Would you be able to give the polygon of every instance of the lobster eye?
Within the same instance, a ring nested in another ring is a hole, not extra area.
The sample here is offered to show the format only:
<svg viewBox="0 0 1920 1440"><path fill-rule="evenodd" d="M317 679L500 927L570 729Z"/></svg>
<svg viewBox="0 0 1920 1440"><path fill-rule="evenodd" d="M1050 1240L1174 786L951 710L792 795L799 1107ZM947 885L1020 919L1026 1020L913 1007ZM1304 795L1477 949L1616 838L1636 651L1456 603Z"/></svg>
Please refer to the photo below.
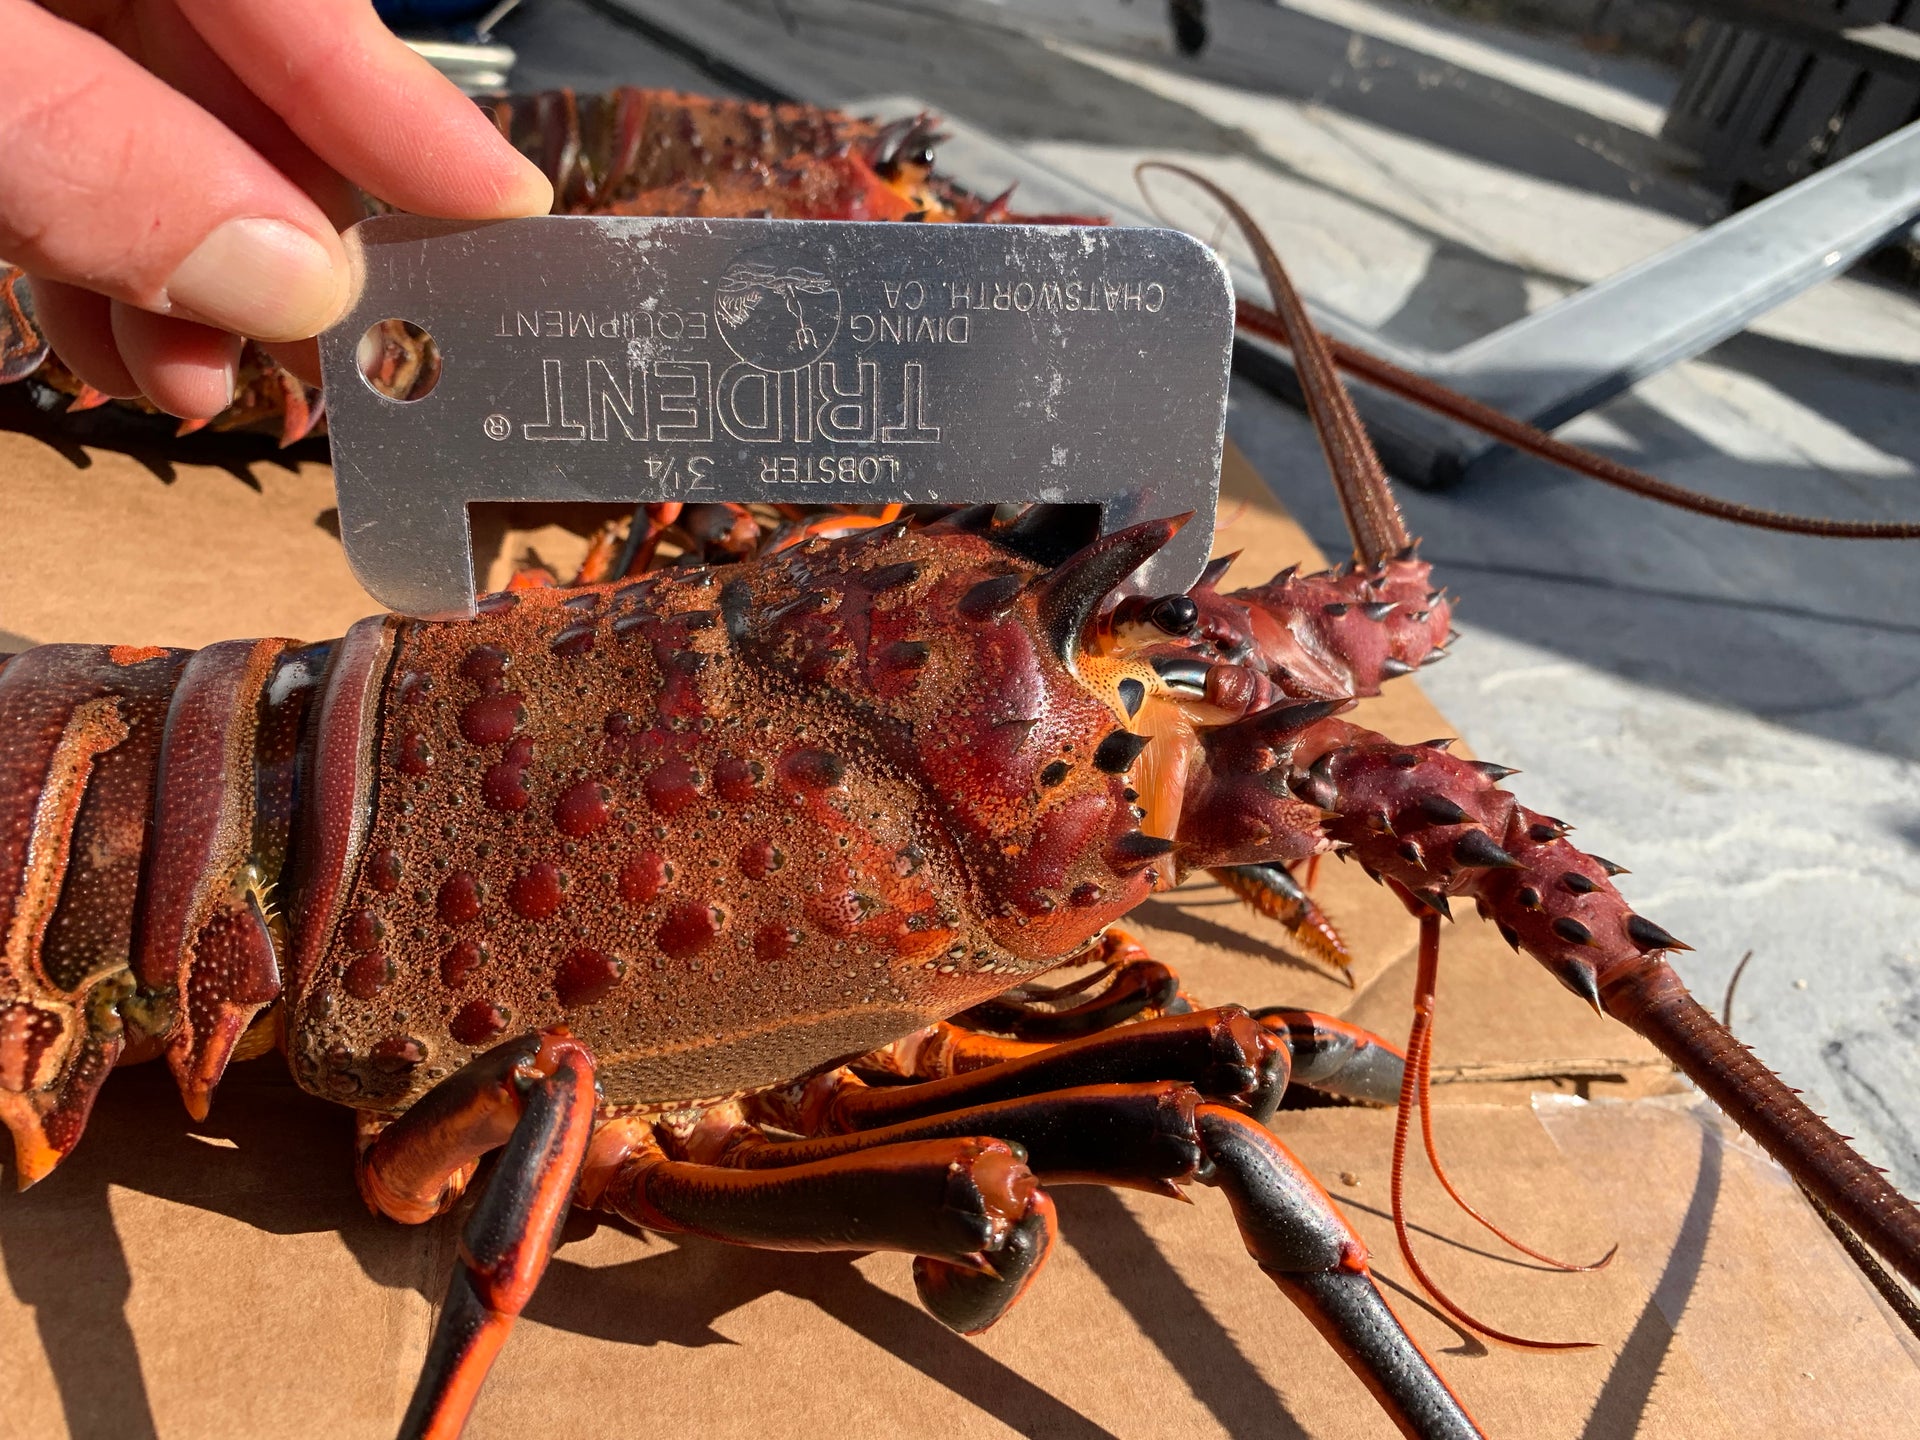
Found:
<svg viewBox="0 0 1920 1440"><path fill-rule="evenodd" d="M1154 604L1149 617L1156 626L1167 634L1179 637L1190 635L1196 627L1199 619L1197 604L1187 595L1175 595L1161 598Z"/></svg>

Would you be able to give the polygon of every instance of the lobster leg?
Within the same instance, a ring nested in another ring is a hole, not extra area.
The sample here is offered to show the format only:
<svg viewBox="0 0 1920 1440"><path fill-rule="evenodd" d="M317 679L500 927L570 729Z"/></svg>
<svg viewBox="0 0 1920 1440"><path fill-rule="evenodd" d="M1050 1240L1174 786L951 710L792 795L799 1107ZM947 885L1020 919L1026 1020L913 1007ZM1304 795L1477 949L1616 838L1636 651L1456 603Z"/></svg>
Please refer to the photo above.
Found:
<svg viewBox="0 0 1920 1440"><path fill-rule="evenodd" d="M1059 1040L1117 1026L1149 1008L1167 1013L1185 1004L1177 973L1148 958L1144 947L1116 927L1108 931L1105 959L1115 967L1034 998L1066 997L1105 978L1108 985L1092 998L1065 1010L1042 1009L1024 1002L1038 987L1024 987L955 1017L960 1025L1003 1032L1014 1039L966 1033L953 1026L938 1027L941 1044L917 1046L908 1070L925 1079L965 1073L1042 1054L1048 1038ZM1271 1007L1253 1013L1256 1022L1287 1049L1291 1061L1289 1081L1347 1099L1382 1105L1397 1104L1405 1056L1391 1041L1330 1015L1286 1007Z"/></svg>
<svg viewBox="0 0 1920 1440"><path fill-rule="evenodd" d="M766 1139L750 1129L720 1161L729 1167L749 1169L785 1168L879 1147L928 1139L991 1135L1022 1147L1033 1172L1046 1184L1095 1183L1169 1194L1171 1181L1191 1179L1202 1158L1192 1116L1203 1098L1191 1085L1176 1080L1145 1083L1087 1086L955 1109L883 1128L784 1141Z"/></svg>
<svg viewBox="0 0 1920 1440"><path fill-rule="evenodd" d="M1091 1084L1120 1084L1172 1077L1186 1079L1207 1095L1245 1100L1257 1111L1270 1113L1287 1081L1286 1048L1236 1006L1142 1021L1054 1046L1040 1047L978 1035L949 1025L936 1026L932 1042L919 1044L913 1073L930 1078L922 1085L848 1089L835 1098L829 1120L835 1129L871 1129L956 1108Z"/></svg>
<svg viewBox="0 0 1920 1440"><path fill-rule="evenodd" d="M957 1023L970 1029L984 1029L1011 1035L1018 1041L1059 1042L1104 1030L1147 1013L1163 1014L1174 1008L1179 992L1179 978L1170 968L1150 958L1142 945L1130 934L1115 925L1104 933L1098 963L1105 968L1060 988L1025 985L953 1017ZM1060 1003L1097 986L1097 993L1073 1006Z"/></svg>
<svg viewBox="0 0 1920 1440"><path fill-rule="evenodd" d="M1336 1210L1322 1186L1269 1130L1236 1110L1213 1104L1201 1106L1196 1115L1201 1142L1214 1165L1212 1182L1225 1191L1250 1254L1287 1297L1297 1305L1372 1392L1403 1433L1418 1440L1457 1440L1482 1434L1458 1398L1401 1325L1371 1279L1364 1244Z"/></svg>
<svg viewBox="0 0 1920 1440"><path fill-rule="evenodd" d="M584 1200L656 1231L687 1233L755 1248L806 1251L895 1251L913 1254L916 1285L929 1311L952 1328L971 1335L987 1328L1012 1306L1039 1272L1057 1228L1053 1205L1013 1147L1001 1140L972 1137L910 1141L781 1169L755 1171L669 1160L655 1144L616 1122L597 1145L582 1184Z"/></svg>
<svg viewBox="0 0 1920 1440"><path fill-rule="evenodd" d="M401 1437L457 1437L489 1368L544 1271L575 1188L595 1119L594 1064L591 1055L560 1028L494 1048L451 1076L376 1138L360 1166L363 1191L379 1211L415 1224L444 1209L481 1152L506 1142L501 1160L463 1231L460 1255L413 1398L400 1430Z"/></svg>
<svg viewBox="0 0 1920 1440"><path fill-rule="evenodd" d="M1317 1012L1281 1007L1269 1007L1252 1013L1259 1024L1280 1036L1291 1054L1293 1082L1352 1100L1390 1106L1397 1103L1404 1072L1405 1054L1389 1041L1349 1022Z"/></svg>
<svg viewBox="0 0 1920 1440"><path fill-rule="evenodd" d="M1129 962L1117 968L1099 993L1081 1004L1063 1009L1044 1008L1013 995L999 997L954 1017L963 1026L1002 1032L1026 1042L1061 1041L1109 1029L1147 1011L1164 1012L1178 995L1178 977L1167 967L1153 960Z"/></svg>
<svg viewBox="0 0 1920 1440"><path fill-rule="evenodd" d="M1209 1103L1187 1083L1163 1082L1075 1088L951 1111L877 1130L783 1142L745 1139L726 1154L724 1165L755 1170L815 1165L875 1146L889 1148L938 1136L987 1133L1022 1147L1035 1174L1048 1183L1094 1183L1178 1195L1178 1183L1202 1179L1225 1190L1250 1254L1362 1379L1403 1432L1420 1440L1453 1440L1482 1433L1389 1308L1372 1280L1364 1244L1303 1165L1260 1122L1228 1106Z"/></svg>

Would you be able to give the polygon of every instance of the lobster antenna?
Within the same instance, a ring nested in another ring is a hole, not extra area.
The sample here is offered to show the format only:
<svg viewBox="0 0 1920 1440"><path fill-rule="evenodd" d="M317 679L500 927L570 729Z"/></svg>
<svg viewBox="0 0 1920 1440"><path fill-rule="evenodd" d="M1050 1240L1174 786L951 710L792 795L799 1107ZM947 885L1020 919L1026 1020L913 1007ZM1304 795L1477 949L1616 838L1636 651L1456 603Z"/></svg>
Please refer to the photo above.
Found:
<svg viewBox="0 0 1920 1440"><path fill-rule="evenodd" d="M1554 437L1507 414L1333 337L1323 337L1337 366L1379 388L1419 404L1523 452L1605 484L1680 509L1745 526L1834 539L1920 539L1920 522L1884 521L1852 521L1798 515L1751 506L1694 491ZM1278 314L1247 300L1236 301L1236 320L1242 327L1292 348L1286 321Z"/></svg>
<svg viewBox="0 0 1920 1440"><path fill-rule="evenodd" d="M1518 1336L1492 1328L1470 1314L1444 1293L1427 1273L1414 1254L1404 1206L1404 1166L1412 1107L1428 1098L1419 1077L1428 1072L1439 948L1439 913L1416 904L1421 913L1414 1023L1410 1032L1397 1111L1391 1163L1390 1194L1391 1212L1399 1249L1411 1273L1436 1303L1457 1321L1488 1339L1523 1348L1553 1350L1593 1348L1593 1341L1547 1341ZM1407 899L1410 894L1395 884L1395 891Z"/></svg>
<svg viewBox="0 0 1920 1440"><path fill-rule="evenodd" d="M1307 407L1331 470L1336 491L1360 562L1372 568L1409 547L1410 537L1384 471L1337 371L1325 337L1318 332L1270 243L1245 209L1220 186L1189 168L1168 162L1146 161L1135 167L1136 180L1147 194L1142 177L1147 170L1162 170L1190 181L1211 196L1233 220L1253 250L1276 305L1278 319L1295 360Z"/></svg>
<svg viewBox="0 0 1920 1440"><path fill-rule="evenodd" d="M1920 1304L1896 1276L1891 1274L1846 1222L1803 1182L1795 1181L1807 1202L1866 1279L1910 1332L1920 1339ZM1722 1008L1722 1025L1731 1030L1734 996L1739 983L1755 953L1750 949L1743 954L1728 983Z"/></svg>

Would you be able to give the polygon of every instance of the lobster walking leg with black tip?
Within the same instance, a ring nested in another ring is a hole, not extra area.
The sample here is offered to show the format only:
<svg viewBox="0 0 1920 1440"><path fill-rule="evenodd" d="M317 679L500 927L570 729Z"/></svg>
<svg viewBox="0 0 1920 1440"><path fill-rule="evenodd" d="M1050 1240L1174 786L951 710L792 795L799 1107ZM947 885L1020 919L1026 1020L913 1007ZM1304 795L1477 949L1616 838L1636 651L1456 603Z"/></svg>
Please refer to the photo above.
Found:
<svg viewBox="0 0 1920 1440"><path fill-rule="evenodd" d="M366 1271L397 1287L434 1275L431 1319L410 1336L419 1377L376 1386L403 1436L518 1431L553 1388L516 1367L561 1339L621 1343L598 1387L650 1404L677 1351L730 1349L729 1391L851 1329L1031 1434L1072 1431L1071 1365L995 1359L1009 1334L1091 1366L1133 1334L1164 1347L1154 1382L1236 1434L1360 1412L1419 1440L1525 1432L1526 1400L1477 1390L1477 1337L1526 1350L1631 1349L1577 1318L1542 1335L1450 1293L1415 1186L1414 1134L1443 1191L1503 1246L1595 1288L1657 1261L1584 1236L1561 1258L1502 1205L1449 1179L1435 1056L1455 899L1566 989L1565 1004L1640 1033L1806 1188L1891 1295L1920 1278L1920 1212L1688 995L1668 959L1689 947L1623 894L1627 870L1572 843L1573 823L1529 809L1515 771L1349 715L1447 655L1455 599L1410 534L1337 371L1278 261L1237 207L1273 294L1237 314L1292 350L1352 537L1351 559L1228 589L1214 539L1234 299L1212 254L1171 231L1006 225L1005 196L953 227L820 224L967 207L929 171L929 129L693 108L694 121L787 140L813 122L825 160L792 178L815 223L711 214L711 177L606 175L574 144L563 204L625 213L456 227L385 216L356 231L362 298L323 344L341 536L367 588L395 606L328 640L33 644L0 662L0 1089L23 1205L108 1181L91 1156L136 1062L163 1059L206 1154L222 1158L221 1103L266 1054L336 1119L339 1160L385 1237L423 1225L439 1259L384 1265L385 1241L353 1231ZM1263 976L1377 1003L1378 960L1349 935L1336 869L1382 882L1369 936L1414 924L1406 1044L1343 1015L1190 990L1159 934L1248 935ZM477 594L470 502L619 501L568 583L530 563L500 592ZM1229 1283L1281 1311L1288 1344L1255 1354L1178 1258L1233 1231L1245 1252ZM1301 1158L1309 1097L1380 1141L1376 1187ZM836 1321L761 1349L708 1342L755 1301L810 1298ZM575 1262L568 1211L614 1219L628 1265ZM281 1242L310 1236L242 1186L220 1201ZM568 96L496 112L600 137ZM234 1161L271 1190L270 1127ZM1542 1392L1579 1357L1528 1356ZM35 1274L0 1206L9 1274ZM1324 1393L1259 1388L1293 1371L1321 1377ZM29 1299L43 1317L73 1303L42 1282ZM1181 906L1207 877L1220 885L1214 912ZM1104 1311L1047 1311L1050 1285ZM167 1192L192 1228L201 1188ZM1363 1227L1398 1242L1376 1270ZM713 1392L679 1394L695 1430ZM48 1371L73 1363L49 1322ZM1225 1400L1223 1364L1258 1394Z"/></svg>

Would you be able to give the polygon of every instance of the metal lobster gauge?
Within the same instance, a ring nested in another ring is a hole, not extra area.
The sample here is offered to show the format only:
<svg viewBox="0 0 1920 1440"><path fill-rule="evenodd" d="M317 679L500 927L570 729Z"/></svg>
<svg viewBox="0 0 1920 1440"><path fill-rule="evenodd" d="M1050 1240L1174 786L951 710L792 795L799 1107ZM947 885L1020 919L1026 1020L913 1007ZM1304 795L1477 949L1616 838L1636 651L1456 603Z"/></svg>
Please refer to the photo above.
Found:
<svg viewBox="0 0 1920 1440"><path fill-rule="evenodd" d="M472 614L475 592L466 507L471 501L760 501L863 504L1043 501L1100 505L1103 530L1191 511L1195 518L1139 575L1146 589L1182 591L1196 579L1211 547L1229 370L1234 301L1224 267L1207 247L1179 231L1137 228L561 217L474 224L391 216L367 220L348 233L362 281L357 304L321 341L343 542L357 578L387 606L422 617ZM381 392L363 374L358 352L395 319L427 331L438 357L438 379L405 401Z"/></svg>

